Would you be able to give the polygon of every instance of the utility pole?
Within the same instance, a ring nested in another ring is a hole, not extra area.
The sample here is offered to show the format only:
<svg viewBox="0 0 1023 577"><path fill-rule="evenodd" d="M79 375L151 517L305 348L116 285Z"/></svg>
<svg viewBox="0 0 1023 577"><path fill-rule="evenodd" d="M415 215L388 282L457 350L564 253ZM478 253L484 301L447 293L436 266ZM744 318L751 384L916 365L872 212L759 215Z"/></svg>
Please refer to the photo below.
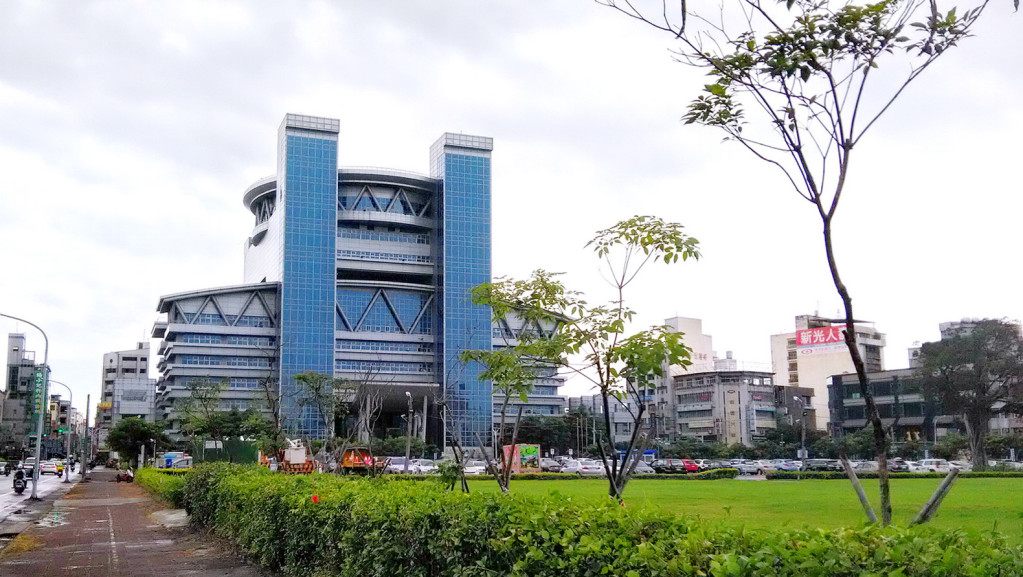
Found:
<svg viewBox="0 0 1023 577"><path fill-rule="evenodd" d="M801 426L801 449L800 454L802 462L801 463L801 472L806 471L806 459L807 455L806 446L806 431L805 422L807 414L806 406L803 400L797 396L793 396L793 399L800 403L801 411L801 416L800 420Z"/></svg>
<svg viewBox="0 0 1023 577"><path fill-rule="evenodd" d="M412 430L413 410L412 397L409 391L405 392L408 402L407 428L405 457L404 466L404 473L408 473L410 454Z"/></svg>
<svg viewBox="0 0 1023 577"><path fill-rule="evenodd" d="M81 469L81 481L85 481L86 477L86 471L88 459L87 446L90 439L88 422L89 418L91 399L91 394L87 394L87 398L85 414L84 429L84 434L82 440L82 444L81 448L82 452Z"/></svg>

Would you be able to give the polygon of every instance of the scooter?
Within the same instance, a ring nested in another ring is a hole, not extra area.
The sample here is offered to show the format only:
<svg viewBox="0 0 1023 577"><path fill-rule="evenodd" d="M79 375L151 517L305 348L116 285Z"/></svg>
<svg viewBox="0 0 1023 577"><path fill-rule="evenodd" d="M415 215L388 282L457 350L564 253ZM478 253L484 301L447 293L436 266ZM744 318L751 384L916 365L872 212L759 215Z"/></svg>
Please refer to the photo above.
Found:
<svg viewBox="0 0 1023 577"><path fill-rule="evenodd" d="M22 494L27 486L27 482L25 478L25 472L20 469L15 472L14 476L13 487L16 494Z"/></svg>
<svg viewBox="0 0 1023 577"><path fill-rule="evenodd" d="M131 469L127 469L116 474L115 479L118 483L123 481L127 483L133 483L134 475Z"/></svg>

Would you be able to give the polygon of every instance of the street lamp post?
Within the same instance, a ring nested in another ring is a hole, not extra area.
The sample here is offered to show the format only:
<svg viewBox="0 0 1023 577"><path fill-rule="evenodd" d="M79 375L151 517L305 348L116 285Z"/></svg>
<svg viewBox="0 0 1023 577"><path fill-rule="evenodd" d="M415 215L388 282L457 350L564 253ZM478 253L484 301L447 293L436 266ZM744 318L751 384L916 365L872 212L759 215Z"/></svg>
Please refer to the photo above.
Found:
<svg viewBox="0 0 1023 577"><path fill-rule="evenodd" d="M793 399L799 403L801 408L801 415L800 419L801 427L801 450L800 452L802 461L801 462L801 471L805 471L806 465L806 457L807 453L806 448L806 429L805 425L806 413L806 406L803 400L797 396L793 396Z"/></svg>
<svg viewBox="0 0 1023 577"><path fill-rule="evenodd" d="M410 455L412 430L413 408L413 401L410 392L406 391L405 394L408 400L408 410L406 444L404 467L404 473L408 473Z"/></svg>
<svg viewBox="0 0 1023 577"><path fill-rule="evenodd" d="M65 478L64 483L70 483L71 437L71 407L73 407L73 394L69 386L64 383L54 380L50 380L50 383L61 385L67 389L69 394L69 407L67 420L66 441L65 472ZM59 403L58 405L58 416L59 414Z"/></svg>
<svg viewBox="0 0 1023 577"><path fill-rule="evenodd" d="M40 471L41 443L45 402L46 402L46 392L48 388L49 373L48 358L48 338L44 331L37 325L24 319L2 313L0 313L0 317L4 317L21 322L23 322L37 329L43 335L44 341L43 384L43 404L40 405L37 417L37 432L35 446L35 465L33 468L31 500L39 500L37 488Z"/></svg>

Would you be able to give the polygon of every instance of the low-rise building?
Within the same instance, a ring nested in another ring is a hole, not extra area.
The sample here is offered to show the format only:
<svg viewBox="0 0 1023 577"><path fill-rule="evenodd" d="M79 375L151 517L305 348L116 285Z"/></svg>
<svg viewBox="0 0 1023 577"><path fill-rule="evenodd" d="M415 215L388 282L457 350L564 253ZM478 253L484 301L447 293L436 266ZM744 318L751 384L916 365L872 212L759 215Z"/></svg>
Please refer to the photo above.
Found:
<svg viewBox="0 0 1023 577"><path fill-rule="evenodd" d="M96 409L95 425L98 430L98 436L103 440L122 418L136 417L151 422L155 421L154 403L156 390L156 380L149 377L150 347L149 342L137 342L135 348L107 353L103 356L101 397Z"/></svg>
<svg viewBox="0 0 1023 577"><path fill-rule="evenodd" d="M815 424L818 430L828 430L829 409L828 404L828 386L832 375L856 372L844 338L844 323L814 315L795 316L795 331L771 336L772 363L776 384L781 385L808 387L814 390L813 402L817 420ZM884 357L885 336L868 323L855 324L858 350L868 372L877 372L884 370Z"/></svg>

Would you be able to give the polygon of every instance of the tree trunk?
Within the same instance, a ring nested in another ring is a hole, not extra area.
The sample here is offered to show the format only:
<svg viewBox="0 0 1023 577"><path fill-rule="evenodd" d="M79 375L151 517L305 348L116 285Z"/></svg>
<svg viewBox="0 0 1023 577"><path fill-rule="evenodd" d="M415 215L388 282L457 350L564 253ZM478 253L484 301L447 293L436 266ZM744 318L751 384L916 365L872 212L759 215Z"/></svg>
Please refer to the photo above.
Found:
<svg viewBox="0 0 1023 577"><path fill-rule="evenodd" d="M882 524L887 527L891 522L891 506L889 472L887 462L888 443L885 431L877 409L866 373L865 365L859 352L856 340L855 321L851 297L839 274L835 257L832 238L831 219L822 213L824 227L823 231L827 260L834 284L843 302L845 313L845 339L859 382L861 394L865 401L868 421L873 425L873 446L875 459L878 464L878 470Z"/></svg>
<svg viewBox="0 0 1023 577"><path fill-rule="evenodd" d="M987 457L985 439L988 427L988 420L983 416L978 416L967 414L963 418L967 431L967 436L971 453L971 460L974 472L984 470L987 466Z"/></svg>

